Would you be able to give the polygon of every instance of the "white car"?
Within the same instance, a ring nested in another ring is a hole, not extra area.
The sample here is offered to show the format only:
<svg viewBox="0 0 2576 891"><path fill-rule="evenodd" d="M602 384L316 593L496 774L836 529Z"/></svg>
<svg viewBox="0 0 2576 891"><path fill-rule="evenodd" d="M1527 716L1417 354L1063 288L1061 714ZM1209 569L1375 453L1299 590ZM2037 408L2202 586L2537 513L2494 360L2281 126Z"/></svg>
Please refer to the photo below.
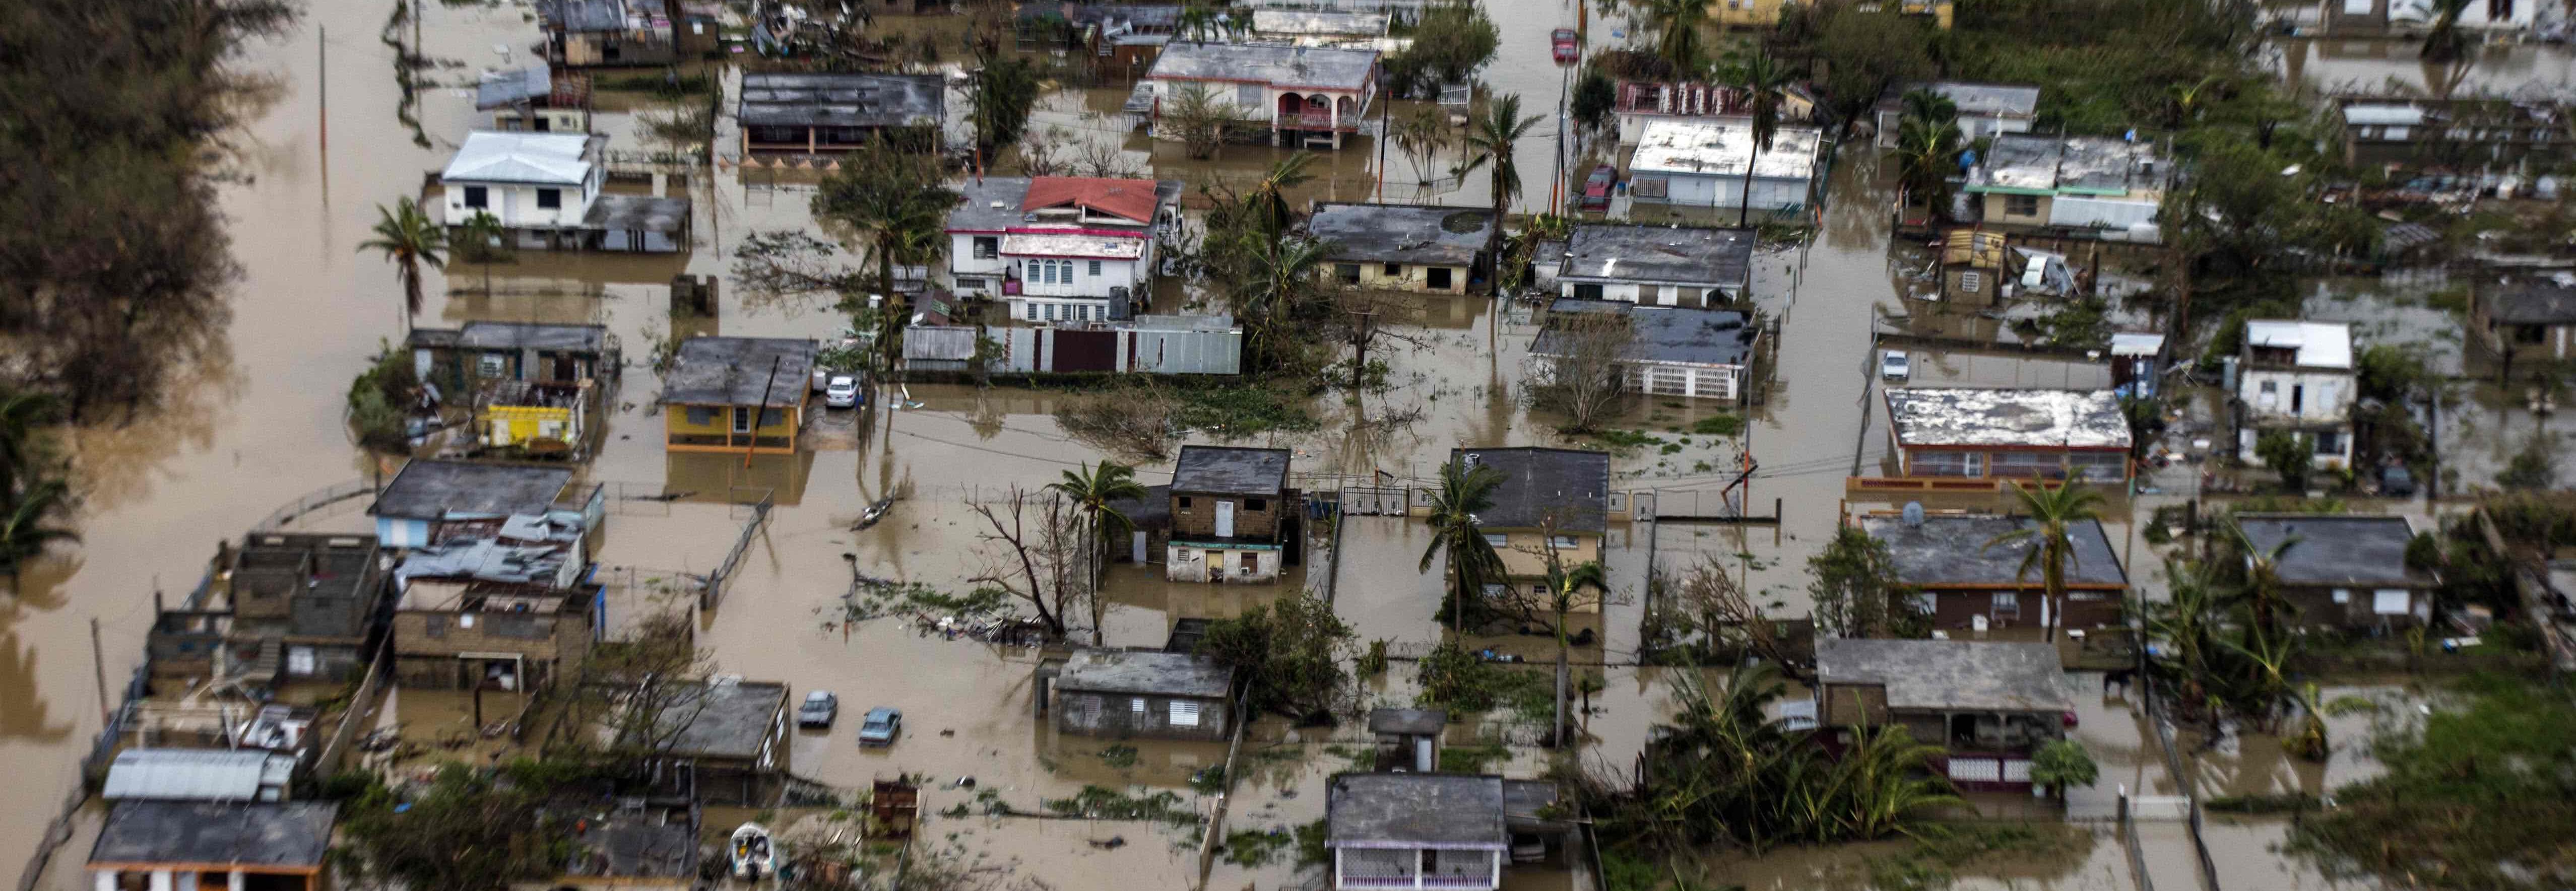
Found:
<svg viewBox="0 0 2576 891"><path fill-rule="evenodd" d="M828 408L849 408L855 406L859 396L860 388L855 376L839 375L831 378L825 390L825 403Z"/></svg>
<svg viewBox="0 0 2576 891"><path fill-rule="evenodd" d="M1885 350L1882 355L1879 367L1879 373L1883 379L1895 381L1904 381L1910 378L1910 360L1908 354L1901 350Z"/></svg>

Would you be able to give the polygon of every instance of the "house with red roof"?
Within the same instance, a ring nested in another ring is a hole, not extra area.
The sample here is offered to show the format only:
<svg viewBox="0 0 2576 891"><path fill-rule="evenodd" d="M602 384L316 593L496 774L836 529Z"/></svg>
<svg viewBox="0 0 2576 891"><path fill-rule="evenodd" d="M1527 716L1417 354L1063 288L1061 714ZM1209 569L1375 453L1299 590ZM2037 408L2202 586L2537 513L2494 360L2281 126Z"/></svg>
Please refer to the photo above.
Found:
<svg viewBox="0 0 2576 891"><path fill-rule="evenodd" d="M976 295L1006 303L1010 319L1034 323L1074 324L1128 319L1148 304L1158 256L1158 235L1177 220L1181 181L1064 177L1009 178L985 177L959 185L963 200L948 216L952 289L960 295Z"/></svg>

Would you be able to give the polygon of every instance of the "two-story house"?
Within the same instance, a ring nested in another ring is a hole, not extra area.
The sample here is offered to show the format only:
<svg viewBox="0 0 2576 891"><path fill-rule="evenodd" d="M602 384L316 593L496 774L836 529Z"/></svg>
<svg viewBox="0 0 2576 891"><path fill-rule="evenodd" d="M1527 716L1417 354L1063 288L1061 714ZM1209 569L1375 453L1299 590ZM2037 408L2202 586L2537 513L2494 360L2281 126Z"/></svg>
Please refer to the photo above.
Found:
<svg viewBox="0 0 2576 891"><path fill-rule="evenodd" d="M1181 181L1063 177L987 177L958 185L964 199L947 221L951 279L957 293L1003 300L1010 318L1030 322L1080 323L1129 320L1148 304L1158 260L1158 233L1177 220Z"/></svg>
<svg viewBox="0 0 2576 891"><path fill-rule="evenodd" d="M1971 142L2000 134L2029 132L2035 120L2041 92L2039 86L1940 81L1892 86L1874 108L1878 145L1887 148L1896 147L1904 109L1903 95L1921 89L1951 101L1956 111L1956 122L1964 142Z"/></svg>
<svg viewBox="0 0 2576 891"><path fill-rule="evenodd" d="M1288 533L1293 524L1282 520L1295 512L1297 493L1287 484L1292 454L1288 450L1188 445L1179 454L1169 495L1170 537L1166 547L1167 576L1171 581L1267 583L1276 579L1294 541Z"/></svg>
<svg viewBox="0 0 2576 891"><path fill-rule="evenodd" d="M492 129L508 132L585 133L591 128L590 80L586 75L555 72L543 62L525 68L483 73L477 85L477 110L492 113Z"/></svg>
<svg viewBox="0 0 2576 891"><path fill-rule="evenodd" d="M1970 172L1963 189L1984 223L2043 231L2049 234L2150 243L2161 241L2156 219L2171 171L2152 146L2111 137L2037 135L2007 133L1995 136Z"/></svg>
<svg viewBox="0 0 2576 891"><path fill-rule="evenodd" d="M664 65L677 61L681 51L673 28L674 20L667 0L542 0L537 5L538 22L545 35L543 54L549 62L568 67L602 67Z"/></svg>
<svg viewBox="0 0 2576 891"><path fill-rule="evenodd" d="M2237 364L2235 401L2240 459L2262 466L2256 447L2264 432L2283 431L2299 436L2311 445L2313 467L2342 468L2350 466L2352 455L2351 414L2358 394L2350 332L2347 324L2283 320L2249 320Z"/></svg>
<svg viewBox="0 0 2576 891"><path fill-rule="evenodd" d="M1551 556L1567 568L1601 560L1602 542L1607 530L1610 462L1606 452L1542 447L1496 447L1453 450L1450 460L1466 468L1490 468L1502 476L1491 496L1492 506L1477 515L1478 524L1502 564L1507 584L1523 590L1538 585L1541 598Z"/></svg>
<svg viewBox="0 0 2576 891"><path fill-rule="evenodd" d="M1744 299L1749 291L1752 258L1757 236L1753 230L1737 228L1680 228L1636 225L1582 224L1575 226L1555 277L1560 297L1618 301L1660 306L1718 306Z"/></svg>
<svg viewBox="0 0 2576 891"><path fill-rule="evenodd" d="M294 682L339 683L364 674L371 651L366 646L380 628L387 586L380 543L375 536L253 531L236 547L221 548L213 561L204 593L178 608L162 610L147 641L156 677L184 676L200 682L233 682L261 689Z"/></svg>
<svg viewBox="0 0 2576 891"><path fill-rule="evenodd" d="M1158 122L1187 91L1200 91L1236 120L1268 124L1276 146L1341 148L1346 134L1356 133L1369 113L1377 87L1380 53L1375 50L1175 42L1164 49L1143 79L1153 98L1153 115Z"/></svg>
<svg viewBox="0 0 2576 891"><path fill-rule="evenodd" d="M441 174L446 224L460 226L478 212L491 214L504 229L530 233L564 233L579 229L605 179L605 168L601 161L608 137L578 133L523 133L480 131L470 133Z"/></svg>

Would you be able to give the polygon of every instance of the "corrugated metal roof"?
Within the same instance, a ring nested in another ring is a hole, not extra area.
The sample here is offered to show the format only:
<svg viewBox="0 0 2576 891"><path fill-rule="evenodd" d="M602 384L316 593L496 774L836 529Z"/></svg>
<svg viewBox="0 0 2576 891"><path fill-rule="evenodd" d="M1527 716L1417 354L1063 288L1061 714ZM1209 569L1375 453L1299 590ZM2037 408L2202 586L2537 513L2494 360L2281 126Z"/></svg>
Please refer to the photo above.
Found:
<svg viewBox="0 0 2576 891"><path fill-rule="evenodd" d="M590 136L579 134L518 133L481 131L470 133L441 175L442 180L577 185L583 184L591 168L587 150Z"/></svg>
<svg viewBox="0 0 2576 891"><path fill-rule="evenodd" d="M106 779L102 795L109 799L154 799L236 801L256 801L263 786L283 787L289 780L294 762L293 756L258 750L130 749L116 755Z"/></svg>

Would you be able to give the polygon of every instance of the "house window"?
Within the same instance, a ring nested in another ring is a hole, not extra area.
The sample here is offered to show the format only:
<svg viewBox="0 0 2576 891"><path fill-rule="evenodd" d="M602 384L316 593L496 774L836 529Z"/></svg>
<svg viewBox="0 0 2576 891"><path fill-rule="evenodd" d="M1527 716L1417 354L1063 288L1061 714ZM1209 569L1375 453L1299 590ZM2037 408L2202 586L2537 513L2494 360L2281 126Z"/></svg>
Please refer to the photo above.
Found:
<svg viewBox="0 0 2576 891"><path fill-rule="evenodd" d="M2018 617L2020 610L2018 603L2018 596L2016 592L1997 592L1992 595L1991 604L1992 613L1999 617Z"/></svg>
<svg viewBox="0 0 2576 891"><path fill-rule="evenodd" d="M536 199L537 207L541 209L559 210L562 206L561 190L553 188L541 188L536 190Z"/></svg>
<svg viewBox="0 0 2576 891"><path fill-rule="evenodd" d="M1186 511L1191 509L1193 505L1192 497L1187 496L1180 496L1178 499L1178 506L1180 510Z"/></svg>
<svg viewBox="0 0 2576 891"><path fill-rule="evenodd" d="M973 238L972 245L972 256L976 259L992 259L998 256L998 238L989 236L978 236Z"/></svg>
<svg viewBox="0 0 2576 891"><path fill-rule="evenodd" d="M1937 600L1935 594L1919 592L1911 595L1911 601L1915 609L1923 615L1932 615L1937 609Z"/></svg>
<svg viewBox="0 0 2576 891"><path fill-rule="evenodd" d="M1428 270L1427 283L1430 288L1442 290L1446 290L1452 288L1452 269L1445 267L1433 267Z"/></svg>
<svg viewBox="0 0 2576 891"><path fill-rule="evenodd" d="M1497 548L1505 547L1508 542L1507 536L1502 534L1493 534L1490 533L1482 535L1489 546Z"/></svg>
<svg viewBox="0 0 2576 891"><path fill-rule="evenodd" d="M1909 460L1910 471L1916 476L1935 476L1976 477L1983 476L1982 454L1971 452L1928 451L1914 453Z"/></svg>
<svg viewBox="0 0 2576 891"><path fill-rule="evenodd" d="M733 407L731 431L737 434L748 433L752 431L752 409L748 407Z"/></svg>
<svg viewBox="0 0 2576 891"><path fill-rule="evenodd" d="M2013 216L2035 216L2039 213L2038 196L2028 195L2006 195L2006 214Z"/></svg>
<svg viewBox="0 0 2576 891"><path fill-rule="evenodd" d="M1550 548L1558 550L1571 550L1577 548L1577 539L1572 536L1559 535L1550 537Z"/></svg>
<svg viewBox="0 0 2576 891"><path fill-rule="evenodd" d="M1267 510L1266 499L1246 499L1245 504L1246 510L1255 512Z"/></svg>
<svg viewBox="0 0 2576 891"><path fill-rule="evenodd" d="M286 668L289 675L308 676L318 673L318 655L313 647L292 647L286 651Z"/></svg>
<svg viewBox="0 0 2576 891"><path fill-rule="evenodd" d="M1660 298L1660 287L1652 284L1637 285L1637 302L1642 304L1658 302Z"/></svg>
<svg viewBox="0 0 2576 891"><path fill-rule="evenodd" d="M1196 727L1200 725L1201 705L1196 702L1175 699L1170 702L1168 708L1168 723L1175 727Z"/></svg>
<svg viewBox="0 0 2576 891"><path fill-rule="evenodd" d="M478 357L477 372L480 377L489 378L501 377L505 372L505 358L498 355L485 355Z"/></svg>
<svg viewBox="0 0 2576 891"><path fill-rule="evenodd" d="M2379 615L2401 615L2410 611L2411 599L2410 592L2403 589L2379 589L2374 591L2373 612Z"/></svg>
<svg viewBox="0 0 2576 891"><path fill-rule="evenodd" d="M2340 456L2342 452L2342 438L2343 434L2339 431L2321 431L2313 435L2315 438L2314 455L2321 456Z"/></svg>
<svg viewBox="0 0 2576 891"><path fill-rule="evenodd" d="M1097 277L1101 276L1103 271L1102 262L1097 260L1088 261L1088 275L1092 277Z"/></svg>
<svg viewBox="0 0 2576 891"><path fill-rule="evenodd" d="M706 406L686 406L685 413L687 423L693 426L704 426L711 425L717 422L717 409Z"/></svg>
<svg viewBox="0 0 2576 891"><path fill-rule="evenodd" d="M2332 602L2339 605L2348 605L2351 599L2351 590L2338 588L2333 590L2331 594Z"/></svg>
<svg viewBox="0 0 2576 891"><path fill-rule="evenodd" d="M1140 719L1142 719L1147 713L1147 701L1143 698L1131 698L1131 714Z"/></svg>
<svg viewBox="0 0 2576 891"><path fill-rule="evenodd" d="M1597 300L1603 299L1603 288L1601 284L1585 283L1577 283L1573 289L1573 296L1578 299Z"/></svg>
<svg viewBox="0 0 2576 891"><path fill-rule="evenodd" d="M464 191L463 205L467 207L474 208L484 208L488 206L488 191L486 187L478 186L465 186Z"/></svg>
<svg viewBox="0 0 2576 891"><path fill-rule="evenodd" d="M1973 269L1960 273L1960 288L1962 292L1971 294L1982 293L1982 273Z"/></svg>
<svg viewBox="0 0 2576 891"><path fill-rule="evenodd" d="M1259 108L1264 104L1263 97L1263 85L1257 84L1238 84L1235 105L1247 108Z"/></svg>
<svg viewBox="0 0 2576 891"><path fill-rule="evenodd" d="M1382 275L1386 277L1394 278L1402 276L1402 266L1398 263L1384 263L1382 266Z"/></svg>
<svg viewBox="0 0 2576 891"><path fill-rule="evenodd" d="M445 638L447 630L446 616L433 614L426 616L425 628L427 636L431 638Z"/></svg>
<svg viewBox="0 0 2576 891"><path fill-rule="evenodd" d="M1360 267L1356 264L1336 264L1335 269L1336 278L1344 285L1355 285L1359 283Z"/></svg>

